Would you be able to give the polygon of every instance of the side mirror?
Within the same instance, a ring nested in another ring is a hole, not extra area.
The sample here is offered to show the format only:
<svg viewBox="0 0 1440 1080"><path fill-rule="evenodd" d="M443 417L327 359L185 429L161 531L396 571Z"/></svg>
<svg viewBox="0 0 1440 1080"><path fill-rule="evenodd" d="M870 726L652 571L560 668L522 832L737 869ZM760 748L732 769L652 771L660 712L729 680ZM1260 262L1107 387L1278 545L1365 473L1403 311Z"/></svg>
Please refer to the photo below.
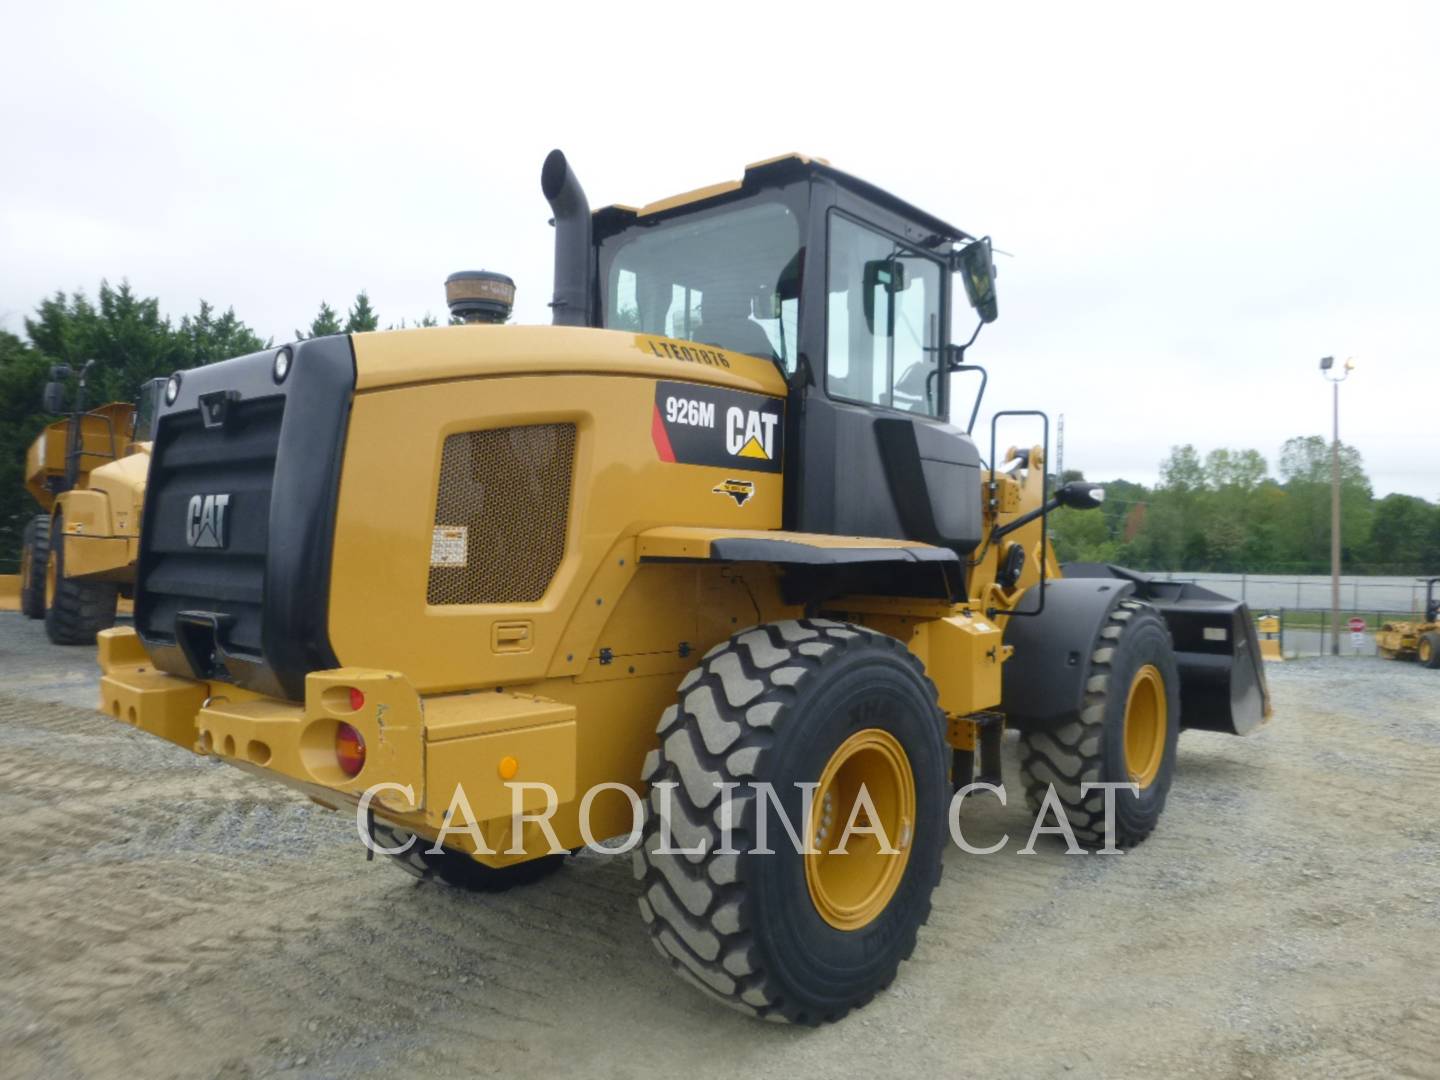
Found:
<svg viewBox="0 0 1440 1080"><path fill-rule="evenodd" d="M881 291L888 297L905 290L908 286L904 262L895 258L879 260L871 260L864 263L863 286L863 308L867 328L873 335L875 328L875 304L877 291Z"/></svg>
<svg viewBox="0 0 1440 1080"><path fill-rule="evenodd" d="M1105 500L1105 490L1103 486L1089 481L1080 480L1070 482L1055 490L1053 497L1060 506L1080 510L1097 509Z"/></svg>
<svg viewBox="0 0 1440 1080"><path fill-rule="evenodd" d="M65 412L65 383L57 381L50 381L45 384L42 397L42 406L44 413L57 414Z"/></svg>
<svg viewBox="0 0 1440 1080"><path fill-rule="evenodd" d="M986 237L971 243L956 253L955 262L961 277L969 303L977 312L983 324L993 322L998 316L992 248L990 237Z"/></svg>

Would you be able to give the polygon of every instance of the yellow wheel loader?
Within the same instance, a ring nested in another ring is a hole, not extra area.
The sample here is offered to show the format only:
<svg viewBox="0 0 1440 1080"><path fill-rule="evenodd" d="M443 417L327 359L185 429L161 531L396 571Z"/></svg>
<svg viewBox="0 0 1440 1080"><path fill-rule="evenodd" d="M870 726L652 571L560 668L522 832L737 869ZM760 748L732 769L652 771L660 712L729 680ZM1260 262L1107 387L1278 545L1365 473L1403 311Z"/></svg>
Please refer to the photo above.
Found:
<svg viewBox="0 0 1440 1080"><path fill-rule="evenodd" d="M1391 659L1412 660L1428 668L1440 668L1440 598L1436 594L1440 577L1418 579L1427 586L1423 621L1386 622L1375 635L1377 650L1380 656Z"/></svg>
<svg viewBox="0 0 1440 1080"><path fill-rule="evenodd" d="M354 814L363 836L416 874L471 888L504 889L553 872L571 851L612 840L634 860L641 917L675 973L730 1006L762 1018L811 1024L837 1019L887 986L914 947L940 873L950 800L976 777L996 781L1003 728L1019 729L1026 796L1090 846L1104 846L1110 784L1115 844L1136 844L1154 828L1167 798L1183 725L1246 734L1269 716L1264 674L1245 607L1213 594L1107 566L1056 567L1044 530L1056 506L1095 507L1104 493L1082 482L1051 489L1046 470L1048 423L1040 413L998 413L984 434L950 422L952 374L980 373L950 339L956 274L982 325L997 315L990 244L820 160L790 155L749 166L741 179L642 206L594 211L558 150L541 171L555 226L554 326L503 325L514 286L486 272L453 275L446 287L465 325L312 339L173 375L159 410L137 570L135 625L100 635L101 708L151 734L298 788L320 804ZM1041 438L1004 450L998 431L1025 424Z"/></svg>
<svg viewBox="0 0 1440 1080"><path fill-rule="evenodd" d="M114 402L88 410L84 404L89 363L80 371L72 405L65 405L66 383L72 372L57 364L45 389L45 410L69 415L44 429L27 452L26 486L42 509L24 528L19 579L20 608L27 617L45 620L47 636L56 644L93 644L98 631L114 625L120 598L131 591L139 544L140 516L149 460L149 430L165 379L149 380L133 403Z"/></svg>

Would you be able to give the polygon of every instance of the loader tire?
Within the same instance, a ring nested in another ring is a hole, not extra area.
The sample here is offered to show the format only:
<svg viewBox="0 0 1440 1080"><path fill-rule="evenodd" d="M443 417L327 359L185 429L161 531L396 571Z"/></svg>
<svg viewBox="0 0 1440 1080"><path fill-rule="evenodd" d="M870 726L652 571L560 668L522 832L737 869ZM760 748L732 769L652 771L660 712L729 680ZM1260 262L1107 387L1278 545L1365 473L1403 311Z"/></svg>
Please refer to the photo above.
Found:
<svg viewBox="0 0 1440 1080"><path fill-rule="evenodd" d="M63 515L57 512L51 532L57 541L50 552L45 571L45 619L47 636L52 643L59 645L89 645L95 643L98 631L112 627L115 621L118 599L118 585L110 582L95 582L66 577L64 567Z"/></svg>
<svg viewBox="0 0 1440 1080"><path fill-rule="evenodd" d="M1433 669L1440 668L1440 632L1431 631L1423 634L1417 644L1417 661L1425 667Z"/></svg>
<svg viewBox="0 0 1440 1080"><path fill-rule="evenodd" d="M40 514L32 517L23 529L20 569L20 593L21 611L27 618L38 619L45 617L45 576L48 557L51 524L49 514Z"/></svg>
<svg viewBox="0 0 1440 1080"><path fill-rule="evenodd" d="M447 847L436 853L430 851L434 844L406 830L377 822L373 825L376 842L387 848L401 847L413 836L414 842L402 853L387 856L407 872L423 881L437 880L447 885L466 891L492 893L535 882L550 875L562 866L568 855L548 855L498 868L484 865L463 852Z"/></svg>
<svg viewBox="0 0 1440 1080"><path fill-rule="evenodd" d="M899 641L858 626L823 619L786 620L751 628L716 646L680 684L677 703L664 711L657 728L661 744L647 756L642 778L651 784L641 841L633 853L635 874L644 885L639 907L657 951L677 974L709 996L754 1017L810 1025L836 1021L889 985L930 913L932 893L939 881L946 826L948 756L934 687L913 655ZM876 836L850 835L845 855L833 850L856 810L859 785L864 784L893 854L885 854ZM802 837L808 799L815 801L814 854L798 852L780 812ZM765 796L766 852L757 842L761 783L771 784L776 797ZM671 846L662 851L662 819L668 796ZM727 819L719 785L732 784Z"/></svg>
<svg viewBox="0 0 1440 1080"><path fill-rule="evenodd" d="M1086 783L1135 783L1139 791L1114 791L1115 844L1125 848L1140 843L1152 832L1162 812L1173 777L1180 721L1179 676L1169 632L1161 616L1152 607L1126 599L1111 613L1093 645L1084 701L1080 713L1046 729L1021 732L1021 777L1031 813L1040 813L1051 784L1079 844L1093 849L1105 845L1105 790L1081 791Z"/></svg>

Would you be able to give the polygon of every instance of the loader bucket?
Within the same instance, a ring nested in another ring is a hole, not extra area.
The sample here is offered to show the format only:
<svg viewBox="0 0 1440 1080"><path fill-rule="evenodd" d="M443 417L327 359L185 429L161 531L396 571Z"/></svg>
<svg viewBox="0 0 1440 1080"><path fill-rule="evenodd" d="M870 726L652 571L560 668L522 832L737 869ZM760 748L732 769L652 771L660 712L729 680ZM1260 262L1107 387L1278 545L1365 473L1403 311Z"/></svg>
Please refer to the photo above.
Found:
<svg viewBox="0 0 1440 1080"><path fill-rule="evenodd" d="M1253 619L1245 604L1192 583L1163 580L1149 574L1107 564L1075 563L1063 566L1064 577L1111 577L1135 583L1134 596L1154 606L1166 621L1172 637L1181 680L1181 726L1245 736L1271 716L1270 698Z"/></svg>

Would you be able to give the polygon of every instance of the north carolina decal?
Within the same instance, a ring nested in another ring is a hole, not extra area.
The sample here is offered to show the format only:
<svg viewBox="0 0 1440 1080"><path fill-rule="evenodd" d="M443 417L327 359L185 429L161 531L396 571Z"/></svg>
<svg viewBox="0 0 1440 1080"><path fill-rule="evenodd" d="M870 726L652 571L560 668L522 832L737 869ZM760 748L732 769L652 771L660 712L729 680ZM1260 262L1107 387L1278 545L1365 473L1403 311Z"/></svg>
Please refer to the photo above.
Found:
<svg viewBox="0 0 1440 1080"><path fill-rule="evenodd" d="M728 496L733 498L737 506L742 506L755 494L755 482L748 480L727 479L711 489L711 493Z"/></svg>
<svg viewBox="0 0 1440 1080"><path fill-rule="evenodd" d="M652 419L652 438L661 461L777 473L782 469L784 399L696 384L658 381Z"/></svg>

